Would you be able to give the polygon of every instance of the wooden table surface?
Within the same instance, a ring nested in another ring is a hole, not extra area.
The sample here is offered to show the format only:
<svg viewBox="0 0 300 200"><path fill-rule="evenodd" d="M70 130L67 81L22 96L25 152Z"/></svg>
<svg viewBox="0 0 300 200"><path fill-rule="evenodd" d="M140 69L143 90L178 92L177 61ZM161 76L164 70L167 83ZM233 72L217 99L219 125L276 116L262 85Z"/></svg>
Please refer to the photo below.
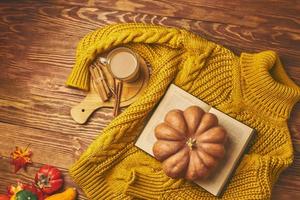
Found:
<svg viewBox="0 0 300 200"><path fill-rule="evenodd" d="M58 167L65 173L66 186L74 186L67 172L68 167L74 162L112 118L112 109L101 109L95 113L86 125L78 125L70 118L70 109L84 98L85 92L66 87L65 81L72 68L75 58L75 49L78 42L84 35L97 28L109 24L127 22L141 22L186 28L210 40L226 46L238 54L243 51L252 52L257 52L268 49L277 51L283 62L290 77L299 85L300 81L300 0L243 1L235 0L230 1L214 0L165 0L161 1L143 0L105 0L99 1L65 0L23 1L1 0L0 5L0 156L0 193L4 193L8 184L15 184L17 180L28 182L32 181L35 173L41 165L47 163ZM300 106L298 103L293 110L289 124L294 146L295 158L293 165L282 173L273 190L273 199L300 199ZM15 146L25 147L28 143L34 153L33 158L34 164L28 167L27 172L21 171L14 175L9 157ZM80 190L79 199L87 199Z"/></svg>

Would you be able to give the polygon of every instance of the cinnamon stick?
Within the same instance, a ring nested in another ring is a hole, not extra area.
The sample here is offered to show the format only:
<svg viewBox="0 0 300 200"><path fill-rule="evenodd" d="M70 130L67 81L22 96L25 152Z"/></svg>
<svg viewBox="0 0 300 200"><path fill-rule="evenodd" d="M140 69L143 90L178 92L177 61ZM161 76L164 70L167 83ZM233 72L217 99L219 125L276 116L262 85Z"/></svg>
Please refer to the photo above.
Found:
<svg viewBox="0 0 300 200"><path fill-rule="evenodd" d="M120 107L122 92L123 86L123 82L121 81L119 81L118 97L118 102L117 106L118 104L117 111L117 116L120 112Z"/></svg>
<svg viewBox="0 0 300 200"><path fill-rule="evenodd" d="M106 75L103 70L105 68L102 63L98 62L96 62L96 66L95 66L97 70L97 72L99 75L103 85L106 92L109 97L111 96L111 92L109 86L106 76Z"/></svg>
<svg viewBox="0 0 300 200"><path fill-rule="evenodd" d="M93 64L90 68L90 71L95 84L94 86L95 86L96 91L100 96L102 100L103 101L107 101L108 99L108 95L105 90L99 74L97 72L94 65Z"/></svg>
<svg viewBox="0 0 300 200"><path fill-rule="evenodd" d="M113 115L116 116L119 114L120 106L122 91L123 85L122 81L116 81L118 80L114 81L115 91L116 95L115 98L115 102L114 106Z"/></svg>
<svg viewBox="0 0 300 200"><path fill-rule="evenodd" d="M100 66L104 74L105 78L106 81L108 86L112 93L111 86L115 85L114 84L114 78L109 71L107 67L98 60L97 61L97 65Z"/></svg>

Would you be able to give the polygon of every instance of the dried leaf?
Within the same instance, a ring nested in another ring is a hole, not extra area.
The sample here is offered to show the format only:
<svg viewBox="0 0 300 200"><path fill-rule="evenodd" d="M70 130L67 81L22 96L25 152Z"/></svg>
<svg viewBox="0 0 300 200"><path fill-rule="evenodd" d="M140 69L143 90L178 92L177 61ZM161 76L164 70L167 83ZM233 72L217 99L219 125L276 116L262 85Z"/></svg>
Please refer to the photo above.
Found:
<svg viewBox="0 0 300 200"><path fill-rule="evenodd" d="M24 150L18 147L17 146L15 151L11 153L12 163L15 167L15 173L17 173L21 168L25 169L28 164L32 163L31 159L32 153L30 149L29 151L28 145Z"/></svg>
<svg viewBox="0 0 300 200"><path fill-rule="evenodd" d="M11 185L8 187L8 193L11 197L11 199L15 199L16 194L20 191L23 190L23 184L21 182L17 182L17 186Z"/></svg>

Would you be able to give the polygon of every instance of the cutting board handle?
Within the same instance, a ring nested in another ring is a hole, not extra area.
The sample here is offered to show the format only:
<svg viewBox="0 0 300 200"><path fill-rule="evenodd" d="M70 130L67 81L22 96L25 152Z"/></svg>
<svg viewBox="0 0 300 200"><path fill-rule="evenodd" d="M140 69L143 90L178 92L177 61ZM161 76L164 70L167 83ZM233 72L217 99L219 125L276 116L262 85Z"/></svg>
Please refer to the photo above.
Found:
<svg viewBox="0 0 300 200"><path fill-rule="evenodd" d="M93 93L89 93L86 97L82 102L75 106L71 109L71 116L74 120L75 121L80 124L84 124L88 119L93 112L99 108L104 106L104 102L102 102L100 98L97 94Z"/></svg>

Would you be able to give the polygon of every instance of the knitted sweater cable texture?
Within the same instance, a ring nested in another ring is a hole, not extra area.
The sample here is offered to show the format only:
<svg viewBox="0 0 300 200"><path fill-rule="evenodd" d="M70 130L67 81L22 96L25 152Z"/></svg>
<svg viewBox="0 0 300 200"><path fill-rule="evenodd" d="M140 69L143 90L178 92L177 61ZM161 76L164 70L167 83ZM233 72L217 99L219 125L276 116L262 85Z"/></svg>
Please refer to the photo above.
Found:
<svg viewBox="0 0 300 200"><path fill-rule="evenodd" d="M287 120L293 106L300 98L300 89L287 75L276 53L269 51L253 54L242 53L240 57L223 47L184 30L144 24L119 24L108 26L94 31L83 38L78 45L75 65L67 83L70 86L88 90L89 82L89 76L88 67L97 55L117 46L127 46L142 56L152 66L152 73L148 86L142 96L109 124L70 169L70 173L76 183L82 187L88 197L93 200L106 199L214 199L215 197L196 185L181 179L171 179L164 174L159 162L134 146L134 142L145 125L145 120L163 95L171 81L183 89L229 115L256 129L257 133L249 151L243 158L228 185L222 197L226 199L270 199L272 187L281 172L292 163L293 157L292 143L287 125Z"/></svg>

